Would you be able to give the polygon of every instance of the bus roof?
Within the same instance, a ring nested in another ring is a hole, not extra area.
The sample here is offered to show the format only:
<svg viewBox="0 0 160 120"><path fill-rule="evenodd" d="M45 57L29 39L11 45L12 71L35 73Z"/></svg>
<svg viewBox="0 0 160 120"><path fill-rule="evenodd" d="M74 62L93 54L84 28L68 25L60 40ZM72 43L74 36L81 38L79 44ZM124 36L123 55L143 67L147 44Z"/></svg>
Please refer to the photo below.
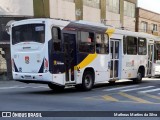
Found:
<svg viewBox="0 0 160 120"><path fill-rule="evenodd" d="M103 25L105 24L92 22L82 20L76 21L70 21L61 19L45 18L33 18L31 19L27 19L14 22L12 24L16 25L21 24L26 24L36 22L38 21L51 22L56 25L62 27L68 28L72 28L78 30L95 31L95 32L106 33L107 30L112 29L113 34L127 35L132 36L140 37L144 37L156 40L160 40L160 38L157 37L153 35L147 33L137 32L130 31L126 30L117 29L111 26Z"/></svg>

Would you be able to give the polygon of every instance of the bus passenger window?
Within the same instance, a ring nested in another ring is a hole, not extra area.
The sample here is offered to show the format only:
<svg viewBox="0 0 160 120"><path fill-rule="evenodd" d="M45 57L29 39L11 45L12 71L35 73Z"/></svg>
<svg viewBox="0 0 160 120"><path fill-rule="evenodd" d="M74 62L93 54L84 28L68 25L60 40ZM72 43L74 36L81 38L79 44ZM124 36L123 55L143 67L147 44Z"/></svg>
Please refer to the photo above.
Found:
<svg viewBox="0 0 160 120"><path fill-rule="evenodd" d="M78 39L80 39L79 47L79 51L82 52L90 53L94 53L95 49L94 34L95 33L89 32L84 32L80 31L82 32L78 32Z"/></svg>
<svg viewBox="0 0 160 120"><path fill-rule="evenodd" d="M109 54L109 36L106 34L104 34L104 45L105 53L108 54Z"/></svg>
<svg viewBox="0 0 160 120"><path fill-rule="evenodd" d="M126 54L127 53L126 48L127 45L125 35L123 38L123 53Z"/></svg>
<svg viewBox="0 0 160 120"><path fill-rule="evenodd" d="M101 53L102 40L102 35L100 34L96 34L96 53Z"/></svg>
<svg viewBox="0 0 160 120"><path fill-rule="evenodd" d="M137 55L137 38L136 37L128 36L126 37L127 43L127 54L132 55Z"/></svg>
<svg viewBox="0 0 160 120"><path fill-rule="evenodd" d="M101 54L108 54L109 52L109 47L108 36L107 35L97 34L96 35L96 53Z"/></svg>
<svg viewBox="0 0 160 120"><path fill-rule="evenodd" d="M54 51L57 51L55 52L60 51L61 51L61 32L60 28L54 27L52 29L52 33L53 47Z"/></svg>
<svg viewBox="0 0 160 120"><path fill-rule="evenodd" d="M146 39L144 38L138 38L138 54L141 55L146 55L147 53L147 46Z"/></svg>

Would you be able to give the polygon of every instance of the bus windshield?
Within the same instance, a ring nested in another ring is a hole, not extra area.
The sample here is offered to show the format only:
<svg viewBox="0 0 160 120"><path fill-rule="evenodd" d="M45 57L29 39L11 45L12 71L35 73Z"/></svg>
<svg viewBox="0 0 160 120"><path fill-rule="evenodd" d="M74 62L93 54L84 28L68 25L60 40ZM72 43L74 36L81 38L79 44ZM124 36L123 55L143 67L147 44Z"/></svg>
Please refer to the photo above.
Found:
<svg viewBox="0 0 160 120"><path fill-rule="evenodd" d="M25 24L27 25L22 25L16 26L12 28L12 43L13 45L21 42L35 42L44 43L45 41L45 25L43 24Z"/></svg>

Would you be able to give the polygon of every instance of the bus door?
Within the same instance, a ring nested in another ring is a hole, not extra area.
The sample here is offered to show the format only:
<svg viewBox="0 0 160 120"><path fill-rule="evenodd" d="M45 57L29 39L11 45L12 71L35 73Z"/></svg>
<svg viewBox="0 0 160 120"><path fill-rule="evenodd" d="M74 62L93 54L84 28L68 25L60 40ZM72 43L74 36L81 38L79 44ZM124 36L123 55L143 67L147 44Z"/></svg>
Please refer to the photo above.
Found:
<svg viewBox="0 0 160 120"><path fill-rule="evenodd" d="M74 67L76 64L77 59L76 55L77 57L76 52L76 34L64 33L63 32L64 44L64 49L65 65L65 70L66 76L65 74L66 80L66 82L73 82L75 81L74 76L75 72L74 74Z"/></svg>
<svg viewBox="0 0 160 120"><path fill-rule="evenodd" d="M152 76L152 72L153 64L152 65L153 62L153 58L154 60L153 56L154 52L153 54L154 50L154 45L153 44L149 44L148 47L148 60L147 73L148 76Z"/></svg>
<svg viewBox="0 0 160 120"><path fill-rule="evenodd" d="M119 56L120 52L119 54L120 49L119 51L120 46L119 48L120 42L117 40L115 40L111 39L110 44L110 49L111 53L110 58L111 59L110 66L110 79L118 79L119 69Z"/></svg>

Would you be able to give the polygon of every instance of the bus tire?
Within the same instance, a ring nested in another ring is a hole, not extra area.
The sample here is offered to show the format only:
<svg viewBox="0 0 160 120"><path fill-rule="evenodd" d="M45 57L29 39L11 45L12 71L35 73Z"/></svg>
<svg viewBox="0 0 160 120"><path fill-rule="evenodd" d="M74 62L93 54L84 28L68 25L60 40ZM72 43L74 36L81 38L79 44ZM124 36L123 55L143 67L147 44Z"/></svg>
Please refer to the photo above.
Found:
<svg viewBox="0 0 160 120"><path fill-rule="evenodd" d="M60 86L50 83L49 82L48 86L51 90L56 91L60 91L64 90L64 86Z"/></svg>
<svg viewBox="0 0 160 120"><path fill-rule="evenodd" d="M139 69L137 74L137 78L136 78L132 81L137 84L137 83L141 83L142 81L142 79L143 75L141 70Z"/></svg>
<svg viewBox="0 0 160 120"><path fill-rule="evenodd" d="M115 81L109 81L110 86L111 85L114 85L115 83Z"/></svg>
<svg viewBox="0 0 160 120"><path fill-rule="evenodd" d="M82 90L87 91L91 90L94 84L94 73L90 71L85 71L83 75L82 82Z"/></svg>

